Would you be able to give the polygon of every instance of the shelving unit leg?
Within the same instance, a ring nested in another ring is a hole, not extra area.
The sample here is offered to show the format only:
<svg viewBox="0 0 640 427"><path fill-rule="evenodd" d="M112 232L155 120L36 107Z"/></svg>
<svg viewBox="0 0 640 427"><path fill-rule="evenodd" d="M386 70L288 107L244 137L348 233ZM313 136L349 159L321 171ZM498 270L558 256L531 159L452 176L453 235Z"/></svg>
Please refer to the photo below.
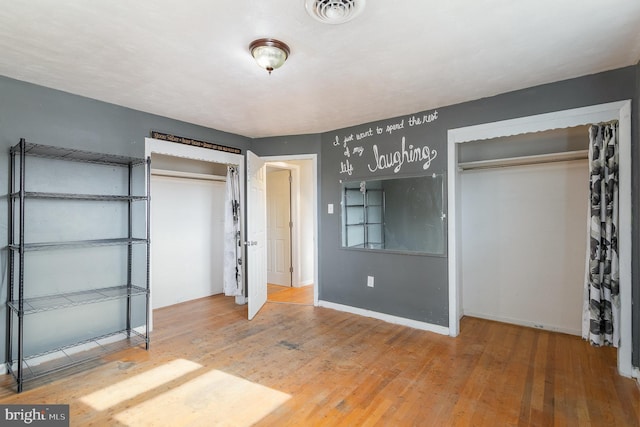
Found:
<svg viewBox="0 0 640 427"><path fill-rule="evenodd" d="M25 260L24 254L25 232L25 179L26 149L26 143L25 139L20 139L20 183L19 206L19 283L18 296L19 300L18 309L18 334L17 381L18 393L22 392L23 384L23 371L24 349L24 326L23 322L24 318L24 266Z"/></svg>
<svg viewBox="0 0 640 427"><path fill-rule="evenodd" d="M132 300L131 296L132 278L132 255L133 251L131 242L127 247L127 288L128 292L127 299L127 317L126 321L127 337L129 338L131 335ZM132 206L132 202L129 198L128 204L128 238L132 239L132 223L133 219ZM129 163L128 170L128 195L132 196L132 184L133 166Z"/></svg>
<svg viewBox="0 0 640 427"><path fill-rule="evenodd" d="M146 204L146 294L145 299L146 297L145 311L146 309L145 332L146 350L148 350L150 345L149 333L150 311L151 308L150 303L150 238L151 204L151 191L150 187L151 183L151 158L147 156L146 163L146 192L147 197Z"/></svg>
<svg viewBox="0 0 640 427"><path fill-rule="evenodd" d="M15 153L11 150L9 157L9 170L8 213L8 247L14 243L14 224L13 217L15 206L14 200L11 196L15 187L14 165L15 159ZM13 312L7 305L6 312L6 356L7 372L10 373L13 359L13 347L12 343L13 325ZM7 303L13 300L14 296L14 254L13 250L8 250L8 276L7 299Z"/></svg>

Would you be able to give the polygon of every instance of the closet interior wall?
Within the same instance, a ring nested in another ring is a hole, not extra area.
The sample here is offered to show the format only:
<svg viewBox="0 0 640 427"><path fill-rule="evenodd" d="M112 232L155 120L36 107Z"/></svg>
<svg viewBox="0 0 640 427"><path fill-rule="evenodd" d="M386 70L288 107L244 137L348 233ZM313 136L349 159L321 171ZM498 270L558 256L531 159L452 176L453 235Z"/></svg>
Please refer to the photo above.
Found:
<svg viewBox="0 0 640 427"><path fill-rule="evenodd" d="M227 166L223 164L157 154L152 154L152 181L151 185L152 205L152 279L153 287L151 296L154 309L212 295L223 293L223 252L225 180Z"/></svg>
<svg viewBox="0 0 640 427"><path fill-rule="evenodd" d="M484 318L580 335L585 258L587 243L588 166L587 162L588 126L573 127L462 144L460 148L462 229L462 308L465 315Z"/></svg>

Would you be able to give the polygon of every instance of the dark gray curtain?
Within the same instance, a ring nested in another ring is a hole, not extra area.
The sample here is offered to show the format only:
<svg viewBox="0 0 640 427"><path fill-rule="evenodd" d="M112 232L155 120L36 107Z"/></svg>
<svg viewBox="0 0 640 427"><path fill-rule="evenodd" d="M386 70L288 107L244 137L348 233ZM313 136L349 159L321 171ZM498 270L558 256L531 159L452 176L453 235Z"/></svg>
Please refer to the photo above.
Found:
<svg viewBox="0 0 640 427"><path fill-rule="evenodd" d="M618 208L619 204L618 191L618 122L590 126L589 162L590 174L590 194L589 253L587 264L583 318L583 337L589 340L592 345L618 346L620 337L619 327L620 321L618 242Z"/></svg>

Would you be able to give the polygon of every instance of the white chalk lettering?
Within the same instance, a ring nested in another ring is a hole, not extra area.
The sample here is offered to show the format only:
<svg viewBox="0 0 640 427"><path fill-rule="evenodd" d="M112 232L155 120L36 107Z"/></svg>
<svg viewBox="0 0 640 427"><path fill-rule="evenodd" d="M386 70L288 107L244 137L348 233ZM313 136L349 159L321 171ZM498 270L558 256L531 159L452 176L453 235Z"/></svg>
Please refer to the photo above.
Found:
<svg viewBox="0 0 640 427"><path fill-rule="evenodd" d="M437 110L432 113L423 115L422 117L411 116L408 120L408 123L410 127L424 124L433 122L433 121L437 120L438 116L438 112Z"/></svg>
<svg viewBox="0 0 640 427"><path fill-rule="evenodd" d="M348 159L342 162L341 163L340 175L341 174L347 173L348 175L352 175L353 171L353 167L350 163Z"/></svg>
<svg viewBox="0 0 640 427"><path fill-rule="evenodd" d="M395 131L404 128L404 119L399 123L388 125L387 124L386 131L387 132L390 134Z"/></svg>
<svg viewBox="0 0 640 427"><path fill-rule="evenodd" d="M437 156L437 150L432 149L428 146L416 147L410 144L407 150L405 137L402 137L401 146L399 150L388 153L379 153L378 145L373 145L373 153L375 160L375 165L367 164L368 168L370 172L392 168L394 173L398 173L405 163L423 162L423 170L429 169L431 163Z"/></svg>
<svg viewBox="0 0 640 427"><path fill-rule="evenodd" d="M356 140L360 140L368 137L373 136L373 129L371 128L370 127L367 131L356 134Z"/></svg>

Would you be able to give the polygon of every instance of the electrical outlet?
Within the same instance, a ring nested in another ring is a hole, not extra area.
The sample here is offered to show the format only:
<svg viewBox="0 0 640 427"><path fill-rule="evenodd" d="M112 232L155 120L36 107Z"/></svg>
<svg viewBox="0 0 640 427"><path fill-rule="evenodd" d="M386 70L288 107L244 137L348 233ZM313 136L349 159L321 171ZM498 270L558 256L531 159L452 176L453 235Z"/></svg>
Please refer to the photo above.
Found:
<svg viewBox="0 0 640 427"><path fill-rule="evenodd" d="M334 205L332 204L328 204L328 210L327 208L328 214L333 214L334 212Z"/></svg>
<svg viewBox="0 0 640 427"><path fill-rule="evenodd" d="M374 276L368 276L367 279L367 286L373 288L374 286Z"/></svg>

